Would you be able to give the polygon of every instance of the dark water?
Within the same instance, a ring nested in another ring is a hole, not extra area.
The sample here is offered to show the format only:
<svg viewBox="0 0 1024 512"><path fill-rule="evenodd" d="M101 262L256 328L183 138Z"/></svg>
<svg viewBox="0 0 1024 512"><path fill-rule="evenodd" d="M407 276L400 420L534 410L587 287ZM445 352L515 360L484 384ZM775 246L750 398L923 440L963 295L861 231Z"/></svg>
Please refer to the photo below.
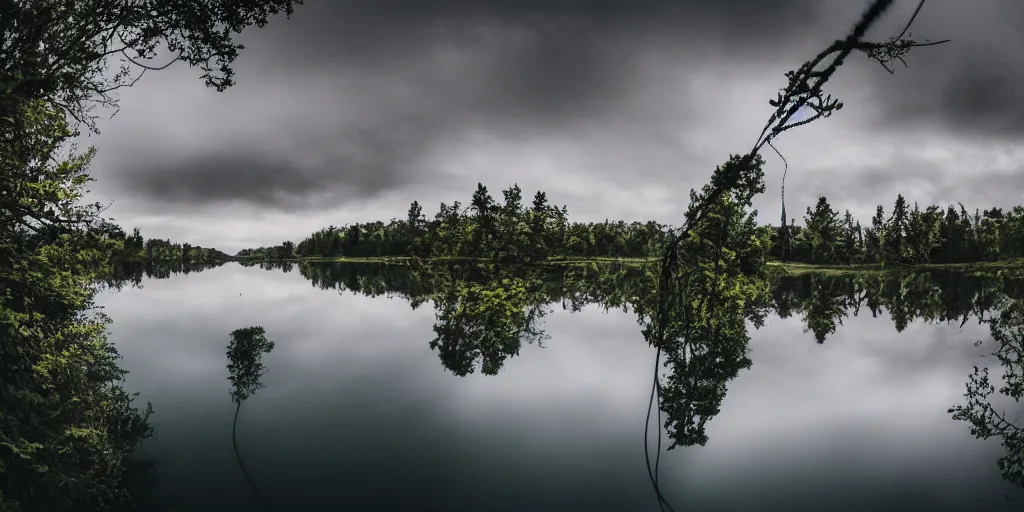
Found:
<svg viewBox="0 0 1024 512"><path fill-rule="evenodd" d="M570 301L555 301L538 325L550 339L524 345L494 374L453 375L429 343L434 338L435 310L430 300L413 308L405 295L422 296L427 285L411 277L366 279L355 273L306 272L316 285L299 273L228 265L211 270L144 282L144 288L104 294L101 301L115 321L110 331L130 373L126 386L154 405L157 437L144 445L142 456L154 460L159 480L154 501L165 510L266 510L241 470L232 445L233 404L229 395L225 351L229 332L242 326L262 325L277 347L263 358L265 386L241 405L237 427L238 456L271 510L659 511L645 465L643 438L655 353L643 339L635 313L590 303L574 313ZM730 382L719 414L707 423L707 446L680 447L661 454L660 487L676 511L827 510L1023 510L1024 491L1002 479L996 460L1007 453L997 440L979 441L946 410L964 401L965 384L974 364L999 365L984 355L993 351L990 329L976 318L1001 290L1016 289L1016 283L948 285L944 295L916 290L914 282L882 282L874 295L846 281L813 282L804 277L776 290L775 298L789 318L770 315L761 329L751 330L751 367ZM913 319L914 312L935 316L968 313L966 323ZM614 306L631 293L622 282L604 285ZM853 316L848 301L883 302L875 318L866 304ZM374 296L334 289L336 280ZM846 315L830 335L830 318ZM1012 418L1022 407L1005 399ZM806 328L809 315L823 342Z"/></svg>

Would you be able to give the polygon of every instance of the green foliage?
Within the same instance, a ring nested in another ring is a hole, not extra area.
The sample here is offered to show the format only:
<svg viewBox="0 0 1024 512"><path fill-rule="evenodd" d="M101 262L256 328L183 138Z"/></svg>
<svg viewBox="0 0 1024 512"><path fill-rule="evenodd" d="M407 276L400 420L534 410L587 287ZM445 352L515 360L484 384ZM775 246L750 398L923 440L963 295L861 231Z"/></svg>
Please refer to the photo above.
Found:
<svg viewBox="0 0 1024 512"><path fill-rule="evenodd" d="M549 206L545 192L537 192L530 206L522 205L522 193L516 185L502 192L507 201L499 206L481 183L468 206L442 204L433 219L426 220L419 202L413 202L406 219L352 224L321 229L297 244L287 241L278 246L243 249L235 257L246 260L272 260L308 257L343 258L411 257L428 258L470 258L512 263L531 263L579 258L647 258L656 255L677 228L653 222L607 221L595 223L569 222L567 208ZM880 204L866 229L848 210L842 216L821 196L813 209L808 207L801 226L794 220L784 228L768 225L758 226L758 238L767 237L769 244L755 246L769 257L791 262L830 265L876 264L899 265L996 261L1024 258L1024 206L1005 212L997 208L970 216L963 208L929 206L922 211L915 202L912 209L900 194L889 217ZM218 261L228 258L211 249L204 261Z"/></svg>
<svg viewBox="0 0 1024 512"><path fill-rule="evenodd" d="M115 264L136 263L145 263L177 267L187 267L191 265L210 265L226 262L229 257L225 254L215 249L198 246L187 243L173 243L169 240L150 238L144 240L137 227L131 235L126 235L119 228L107 234L108 238L119 243L116 250L111 251L110 258Z"/></svg>
<svg viewBox="0 0 1024 512"><path fill-rule="evenodd" d="M141 413L132 407L132 397L120 385L126 373L117 366L118 354L106 341L107 318L92 308L98 278L109 271L109 255L118 245L107 236L110 226L99 217L100 205L79 204L89 177L85 172L94 152L59 154L58 149L73 135L62 114L42 102L25 102L18 118L23 136L0 150L3 179L0 192L4 221L0 226L0 336L5 340L0 350L0 491L6 500L31 510L49 510L70 505L112 509L129 505L130 499L120 486L126 456L152 432L146 420L150 410Z"/></svg>
<svg viewBox="0 0 1024 512"><path fill-rule="evenodd" d="M265 371L262 361L262 356L273 350L275 343L267 339L264 328L259 326L252 326L233 330L230 335L231 339L227 349L229 379L231 386L230 393L233 401L239 404L255 393L264 386L260 380Z"/></svg>
<svg viewBox="0 0 1024 512"><path fill-rule="evenodd" d="M237 425L241 404L264 386L260 379L266 371L262 363L262 357L273 350L275 343L267 339L264 328L257 326L251 326L234 330L230 334L231 339L228 345L226 354L228 361L229 380L231 383L230 396L236 407L232 428L232 444L238 461L243 473L261 501L267 506L267 503L245 468L238 448L237 435Z"/></svg>
<svg viewBox="0 0 1024 512"><path fill-rule="evenodd" d="M298 263L299 273L316 288L375 297L399 297L410 302L413 309L430 302L438 310L458 307L444 302L446 297L482 297L462 311L485 311L496 304L481 305L483 292L490 291L492 296L523 307L519 318L526 318L530 309L546 310L558 306L572 313L588 306L635 312L646 317L656 309L657 266L653 264L637 265L601 263L567 266L503 266L474 263L388 264L364 263ZM749 285L757 289L747 307L746 319L757 326L764 315L771 313L782 318L799 317L816 340L824 341L842 325L842 318L866 314L876 317L886 314L900 333L914 320L932 323L963 323L972 318L980 320L999 313L1011 302L1024 299L1024 276L1003 271L977 274L940 270L922 271L911 269L879 272L806 272L795 274L767 269L759 279L750 278ZM270 271L288 263L261 263ZM525 289L525 295L508 290Z"/></svg>
<svg viewBox="0 0 1024 512"><path fill-rule="evenodd" d="M923 210L915 203L911 209L901 194L896 199L891 215L887 218L883 206L879 205L869 227L863 230L849 213L841 220L824 197L820 198L814 210L808 208L804 226L788 225L789 238L773 240L770 255L781 260L785 250L785 261L821 264L866 264L906 265L936 263L959 263L1013 260L1024 258L1024 207L1018 206L1005 213L999 207L970 215L961 205L959 209L949 206L944 212L938 205L931 205Z"/></svg>
<svg viewBox="0 0 1024 512"><path fill-rule="evenodd" d="M296 245L290 241L286 241L281 244L276 246L243 249L236 253L234 259L249 260L283 260L296 258Z"/></svg>
<svg viewBox="0 0 1024 512"><path fill-rule="evenodd" d="M295 253L302 257L346 257L353 258L403 256L443 258L477 258L509 263L528 263L545 261L552 258L591 257L637 258L649 256L666 238L665 226L652 221L627 223L623 221L595 223L569 222L567 208L550 205L544 192L538 190L530 205L524 205L521 189L516 184L503 191L504 203L496 203L483 184L479 184L467 208L457 201L451 205L442 203L433 219L427 221L418 202L411 203L407 218L403 220L392 219L387 225L380 221L336 227L330 226L314 233L296 246ZM280 259L280 250L276 248L244 249L236 255L241 258Z"/></svg>
<svg viewBox="0 0 1024 512"><path fill-rule="evenodd" d="M666 413L665 428L672 442L669 448L706 443L705 423L718 413L726 392L726 383L752 363L747 356L749 339L746 329L747 318L759 316L756 306L767 291L763 272L770 235L755 224L756 212L749 209L754 195L763 192L763 158L756 156L733 156L723 165L717 167L711 181L700 193L692 191L685 232L681 233L667 246L653 303L639 311L645 339L665 357L665 365L671 368L666 380L656 380L661 409Z"/></svg>
<svg viewBox="0 0 1024 512"><path fill-rule="evenodd" d="M786 73L789 82L770 103L775 109L750 152L734 157L717 169L699 195L692 191L684 224L664 244L654 309L648 319L641 317L645 339L657 349L656 362L663 352L671 371L666 382L655 372L651 398L659 397L662 409L669 415L664 424L672 441L671 447L705 443L704 424L717 413L724 397L726 382L751 363L745 356L749 339L744 321L766 293L761 276L771 234L755 226L752 213L746 211L755 195L764 192L761 149L785 131L831 115L844 105L822 91L825 84L853 51L861 51L884 66L895 59L901 60L911 47L925 45L902 37L906 31L881 44L862 41L866 32L892 4L892 0L875 0L846 37L836 41L798 69ZM834 214L822 198L815 214L808 210L809 236L815 258L822 251L825 258L834 255L837 231ZM779 254L787 257L790 252L790 226L778 228ZM648 460L648 471L662 507L668 504L658 490L657 462L653 471ZM791 118L803 107L815 112L807 119L790 124ZM755 326L761 317L755 312Z"/></svg>
<svg viewBox="0 0 1024 512"><path fill-rule="evenodd" d="M94 107L117 107L116 89L134 84L133 71L156 69L150 62L163 47L202 71L206 84L221 90L233 84L231 66L241 47L232 38L246 26L263 26L271 15L291 12L296 0L258 0L241 2L81 0L0 1L0 63L0 238L0 354L0 510L117 510L133 505L128 493L127 456L152 433L147 421L151 409L141 412L132 407L132 397L121 387L126 373L117 366L118 352L106 341L106 318L95 311L93 300L100 285L123 286L123 264L139 263L139 250L144 251L144 265L160 265L173 258L182 267L208 261L216 254L193 246L141 241L137 231L131 236L101 216L102 205L81 203L91 177L85 172L96 150L77 151L72 142L80 122L96 132Z"/></svg>
<svg viewBox="0 0 1024 512"><path fill-rule="evenodd" d="M808 208L805 220L806 227L801 240L806 242L811 248L811 260L815 263L824 263L835 262L842 253L842 244L845 240L844 226L840 223L838 212L832 210L825 197L820 197L814 211Z"/></svg>
<svg viewBox="0 0 1024 512"><path fill-rule="evenodd" d="M973 435L980 439L999 438L1006 452L997 462L1005 481L1024 487L1024 424L1015 424L1005 410L998 410L991 402L991 397L997 390L989 378L989 368L975 366L966 386L965 403L949 409L954 419L967 422ZM1024 300L1019 299L1012 301L1001 299L999 307L1001 311L998 316L989 320L991 334L997 347L993 354L1002 366L1002 386L998 391L1018 404L1024 396Z"/></svg>
<svg viewBox="0 0 1024 512"><path fill-rule="evenodd" d="M439 296L436 302L436 322L434 326L436 338L430 342L430 347L437 351L445 367L454 374L464 376L475 372L475 361L481 361L481 372L486 375L495 375L500 371L507 357L518 355L523 337L532 342L545 340L545 335L535 327L535 322L549 312L534 296L539 290L537 283L521 277L497 277L486 283L455 282L444 296Z"/></svg>
<svg viewBox="0 0 1024 512"><path fill-rule="evenodd" d="M137 0L128 2L116 0L34 0L19 2L4 2L0 8L0 26L5 44L0 47L0 62L4 62L5 75L0 79L0 119L12 119L20 101L44 100L48 105L61 108L74 119L95 130L94 107L116 107L118 89L129 86L138 79L134 72L167 67L167 61L180 60L200 69L206 85L222 91L234 84L231 66L243 47L233 40L235 34L252 25L263 27L274 14L290 15L301 0L256 0L240 2L210 2L203 0ZM160 49L166 49L177 58L154 63Z"/></svg>
<svg viewBox="0 0 1024 512"><path fill-rule="evenodd" d="M625 308L650 289L650 276L643 267L603 265L600 270L584 267L511 266L468 263L437 263L417 265L390 265L375 263L349 263L317 264L301 263L298 271L318 288L353 292L371 296L398 296L406 298L414 309L431 302L435 310L434 339L428 343L438 354L443 366L455 375L464 376L480 371L487 376L498 373L508 358L518 355L523 341L541 346L547 338L538 324L551 310L551 305L560 304L564 310L577 311L585 305L597 303L607 308ZM264 263L268 269L282 264Z"/></svg>

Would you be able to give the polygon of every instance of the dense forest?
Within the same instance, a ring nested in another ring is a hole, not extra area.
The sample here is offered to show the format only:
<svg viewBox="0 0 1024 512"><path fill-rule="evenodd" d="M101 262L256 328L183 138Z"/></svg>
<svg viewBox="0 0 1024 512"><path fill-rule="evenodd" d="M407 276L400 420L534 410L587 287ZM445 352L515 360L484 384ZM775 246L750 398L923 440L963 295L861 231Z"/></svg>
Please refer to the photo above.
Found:
<svg viewBox="0 0 1024 512"><path fill-rule="evenodd" d="M645 257L664 242L666 227L652 221L644 223L609 222L588 224L569 222L567 208L549 204L545 192L537 192L529 205L525 204L521 188L515 185L503 191L503 202L496 201L481 183L468 203L441 204L433 219L427 220L420 203L413 201L404 219L393 219L387 223L381 221L326 227L296 244L286 242L278 246L243 250L235 256L250 258L334 257L339 256L354 257L415 256L423 258L465 257L484 258L505 262L534 262L556 257Z"/></svg>
<svg viewBox="0 0 1024 512"><path fill-rule="evenodd" d="M88 1L36 0L0 3L0 213L0 511L135 510L152 465L130 456L153 432L148 405L140 408L124 385L127 371L121 368L117 349L106 339L109 320L96 305L96 298L102 284L119 284L119 264L167 262L210 260L216 252L126 236L105 214L106 206L87 202L90 165L98 150L77 145L98 130L97 119L110 117L118 108L118 90L134 85L145 71L167 68L164 52L201 71L201 81L220 92L234 84L232 65L241 48L233 37L250 26L264 26L274 15L291 15L297 0L259 0L240 2L92 0Z"/></svg>
<svg viewBox="0 0 1024 512"><path fill-rule="evenodd" d="M916 202L911 207L902 195L898 195L888 216L883 205L878 205L869 225L864 226L847 211L842 215L831 207L825 197L821 197L813 208L807 208L802 227L792 220L789 226L774 229L773 256L785 260L821 264L881 263L911 264L930 263L955 263L1004 260L1024 257L1024 207L1018 206L1005 212L1000 207L969 213L962 204L945 208L934 205L921 209Z"/></svg>
<svg viewBox="0 0 1024 512"><path fill-rule="evenodd" d="M193 264L209 264L227 261L230 257L222 252L215 249L192 245L188 243L178 243L172 242L168 239L144 238L140 233L138 228L134 229L132 234L128 235L118 227L114 226L108 232L108 237L117 243L112 246L109 257L116 262L149 262L163 264L172 264L179 263L186 266Z"/></svg>
<svg viewBox="0 0 1024 512"><path fill-rule="evenodd" d="M511 263L525 263L566 258L642 258L654 256L666 240L672 227L652 221L643 222L607 221L594 223L570 222L567 207L550 205L544 192L536 192L531 203L525 205L521 189L516 184L502 192L503 201L496 201L481 183L468 203L441 204L435 216L428 220L419 202L412 202L405 218L328 227L318 231L298 243L285 242L277 246L241 250L235 257L251 259L289 259L303 257L346 257L357 258L414 256L424 258L482 258ZM822 196L813 208L808 207L800 225L792 218L788 226L760 226L772 243L763 248L773 260L828 265L954 263L1007 260L1024 257L1024 206L1007 211L997 208L969 213L963 205L941 207L933 205L923 209L898 195L888 215L881 204L865 226L848 211L840 215Z"/></svg>

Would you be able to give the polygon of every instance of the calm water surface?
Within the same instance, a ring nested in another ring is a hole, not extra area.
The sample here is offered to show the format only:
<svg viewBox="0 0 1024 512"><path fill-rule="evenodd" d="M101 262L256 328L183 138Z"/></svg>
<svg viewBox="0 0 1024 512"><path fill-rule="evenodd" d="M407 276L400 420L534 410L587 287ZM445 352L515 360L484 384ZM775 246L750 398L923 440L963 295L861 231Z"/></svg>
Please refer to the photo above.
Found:
<svg viewBox="0 0 1024 512"><path fill-rule="evenodd" d="M297 272L270 271L230 264L204 272L145 281L143 288L104 293L101 300L114 320L112 337L130 373L126 386L154 406L157 437L145 444L142 455L155 461L158 475L157 500L164 509L200 511L265 510L241 470L232 445L233 404L229 396L225 351L229 331L249 325L262 325L277 347L263 358L265 386L241 405L237 427L238 454L256 487L273 510L659 511L645 464L643 437L655 353L642 338L635 313L589 305L574 313L558 305L538 324L551 339L522 346L496 375L456 375L447 370L430 344L436 315L431 301L412 307L406 298L319 289ZM679 447L661 455L661 489L677 511L822 510L1023 510L1024 492L1002 480L995 460L1005 453L997 441L975 440L964 423L953 421L946 409L961 402L969 372L991 348L988 328L972 318L963 325L913 320L899 333L885 311L876 318L862 308L819 345L801 317L769 316L762 328L752 331L751 366L730 383L720 413L707 424L707 446Z"/></svg>

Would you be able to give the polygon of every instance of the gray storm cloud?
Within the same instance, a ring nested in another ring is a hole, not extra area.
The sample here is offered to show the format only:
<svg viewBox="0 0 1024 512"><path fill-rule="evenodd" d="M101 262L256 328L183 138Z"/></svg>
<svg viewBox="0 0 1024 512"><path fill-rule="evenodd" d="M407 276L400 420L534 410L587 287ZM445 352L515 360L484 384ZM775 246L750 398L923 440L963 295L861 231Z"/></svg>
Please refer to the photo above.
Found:
<svg viewBox="0 0 1024 512"><path fill-rule="evenodd" d="M420 128L408 122L392 130L354 129L331 133L338 142L324 140L325 133L309 134L308 138L296 137L289 139L297 143L289 150L268 150L241 144L187 153L176 158L166 159L125 172L122 183L132 192L139 193L156 202L168 205L217 204L241 201L256 203L268 208L295 211L370 200L411 180L402 173L414 164L414 159L426 143ZM416 132L409 138L409 131Z"/></svg>
<svg viewBox="0 0 1024 512"><path fill-rule="evenodd" d="M121 115L104 126L97 169L102 190L137 207L153 200L166 210L192 209L230 202L251 204L259 208L300 213L396 194L418 200L417 191L432 187L453 199L466 199L478 180L497 190L516 180L539 189L570 177L593 176L597 182L618 189L656 184L683 196L731 153L746 151L768 115L767 101L784 82L783 71L793 69L850 28L867 3L832 0L699 2L695 1L387 1L310 1L290 19L275 19L267 28L244 34L236 88L220 95L203 89L190 70L180 68L150 77L125 96ZM828 191L828 184L843 180L838 206L872 210L880 195L895 197L898 188L925 174L931 182L909 198L923 202L948 201L940 192L971 189L983 206L1016 204L1020 196L1004 187L980 192L987 178L1008 175L970 162L939 162L914 153L889 162L872 154L880 146L898 147L908 136L1020 144L1024 75L1011 58L1024 43L1022 6L1010 0L976 3L929 0L911 31L915 38L953 39L945 45L915 50L893 76L860 54L838 73L831 90L851 107L779 143L795 171L789 186L804 203ZM900 0L869 37L880 41L899 32L918 2ZM776 187L781 165L769 154L769 187ZM876 138L851 150L850 133L869 133ZM771 222L777 218L777 201L768 200L761 211ZM600 198L592 204L569 204L570 211L600 211ZM471 142L481 133L501 144L485 148ZM962 172L970 172L978 181L964 188ZM857 154L855 159L826 158L825 153ZM557 171L537 171L540 162ZM604 217L619 217L605 206ZM802 213L803 202L788 208Z"/></svg>
<svg viewBox="0 0 1024 512"><path fill-rule="evenodd" d="M1008 1L962 2L954 0L930 0L911 31L917 38L951 39L951 43L925 51L916 52L911 59L911 69L897 68L895 78L885 73L868 75L867 84L878 91L877 101L885 108L880 110L886 114L879 122L897 129L943 129L960 136L975 136L1018 143L1024 139L1024 67L1020 66L1019 52L1024 46L1024 33L1018 28L1024 25L1024 3Z"/></svg>

